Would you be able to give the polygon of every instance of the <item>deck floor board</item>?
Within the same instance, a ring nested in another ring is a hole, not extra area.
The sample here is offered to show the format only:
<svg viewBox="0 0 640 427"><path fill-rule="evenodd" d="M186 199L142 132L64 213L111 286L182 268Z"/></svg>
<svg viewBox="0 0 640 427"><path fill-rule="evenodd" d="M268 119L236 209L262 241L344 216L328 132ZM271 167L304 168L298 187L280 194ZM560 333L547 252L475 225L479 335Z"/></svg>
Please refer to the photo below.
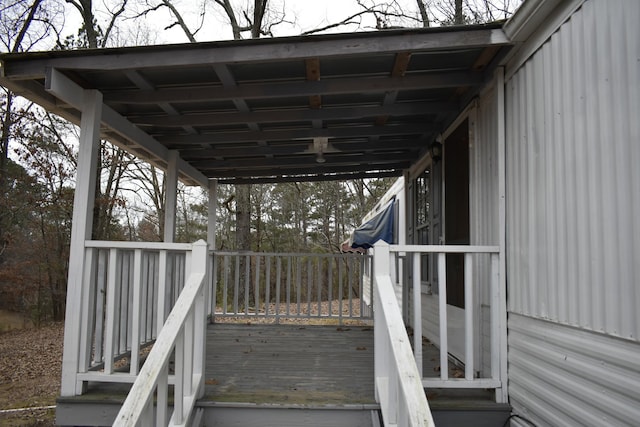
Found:
<svg viewBox="0 0 640 427"><path fill-rule="evenodd" d="M215 324L208 327L205 400L213 401L285 404L366 404L375 403L374 394L373 331L372 327L347 326L271 325Z"/></svg>

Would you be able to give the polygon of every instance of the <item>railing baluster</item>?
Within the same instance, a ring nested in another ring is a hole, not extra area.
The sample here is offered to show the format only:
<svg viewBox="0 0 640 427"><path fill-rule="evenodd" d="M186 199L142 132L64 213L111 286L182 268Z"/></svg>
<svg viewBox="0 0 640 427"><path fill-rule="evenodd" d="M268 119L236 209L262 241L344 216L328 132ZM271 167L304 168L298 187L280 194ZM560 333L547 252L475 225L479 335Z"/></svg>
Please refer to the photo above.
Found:
<svg viewBox="0 0 640 427"><path fill-rule="evenodd" d="M348 271L348 281L349 291L348 295L349 313L349 317L353 317L353 306L352 302L353 296L352 292L353 284L353 260L352 258L348 258L347 257L349 266Z"/></svg>
<svg viewBox="0 0 640 427"><path fill-rule="evenodd" d="M359 269L358 273L359 281L359 299L360 303L359 308L359 317L363 318L365 309L364 306L364 271L365 259L363 255L359 260Z"/></svg>
<svg viewBox="0 0 640 427"><path fill-rule="evenodd" d="M473 263L472 254L466 253L464 256L464 280L465 302L465 380L473 380L475 367L474 366L474 316Z"/></svg>
<svg viewBox="0 0 640 427"><path fill-rule="evenodd" d="M491 318L490 322L491 326L491 375L492 379L496 380L500 379L500 299L499 259L498 254L491 254L491 279L490 290Z"/></svg>
<svg viewBox="0 0 640 427"><path fill-rule="evenodd" d="M286 312L287 316L290 316L291 293L292 266L293 258L289 255L287 258L287 267L286 290Z"/></svg>
<svg viewBox="0 0 640 427"><path fill-rule="evenodd" d="M296 313L301 316L301 297L302 275L302 260L300 256L296 256L296 266L297 264L296 273Z"/></svg>
<svg viewBox="0 0 640 427"><path fill-rule="evenodd" d="M272 256L266 256L265 259L265 311L267 316L270 316L271 306L270 297L271 297L270 293L271 281L271 268Z"/></svg>
<svg viewBox="0 0 640 427"><path fill-rule="evenodd" d="M448 379L448 336L447 313L447 293L446 270L446 253L438 253L438 267L439 289L439 321L440 355L440 377L443 381Z"/></svg>
<svg viewBox="0 0 640 427"><path fill-rule="evenodd" d="M184 420L184 404L183 400L184 392L185 374L184 370L185 352L185 328L183 324L176 338L175 350L174 377L175 375L174 394L174 410L171 418L175 424L182 424Z"/></svg>
<svg viewBox="0 0 640 427"><path fill-rule="evenodd" d="M322 274L321 276L323 265L323 258L317 258L316 263L317 268L316 271L316 277L317 299L317 316L321 318L322 312L321 302L322 298Z"/></svg>
<svg viewBox="0 0 640 427"><path fill-rule="evenodd" d="M85 248L85 261L83 277L83 281L86 285L88 289L83 295L81 322L80 350L78 372L87 372L91 361L92 337L96 321L95 319L96 305L96 289L97 285L96 280L96 251L91 248Z"/></svg>
<svg viewBox="0 0 640 427"><path fill-rule="evenodd" d="M307 292L306 290L307 298L307 311L306 315L311 317L311 302L313 275L313 270L312 259L310 256L307 260Z"/></svg>
<svg viewBox="0 0 640 427"><path fill-rule="evenodd" d="M244 277L245 281L244 286L245 290L244 295L244 310L246 316L249 312L250 290L250 279L251 281L250 272L250 256L245 254L245 271Z"/></svg>
<svg viewBox="0 0 640 427"><path fill-rule="evenodd" d="M258 316L260 312L260 286L261 258L258 254L254 256L255 262L255 283L254 287L255 305L255 315Z"/></svg>
<svg viewBox="0 0 640 427"><path fill-rule="evenodd" d="M277 256L276 285L276 296L275 307L276 323L280 322L279 321L280 311L280 294L281 278L282 258Z"/></svg>
<svg viewBox="0 0 640 427"><path fill-rule="evenodd" d="M233 307L233 314L236 315L239 313L238 304L239 292L240 270L240 255L235 256L235 271L234 284Z"/></svg>
<svg viewBox="0 0 640 427"><path fill-rule="evenodd" d="M212 323L215 319L216 310L217 304L217 295L218 267L219 269L218 256L212 251L210 255L211 270L210 281L211 279L211 284L210 288L212 293L210 297L210 305L208 309L208 313L210 314Z"/></svg>
<svg viewBox="0 0 640 427"><path fill-rule="evenodd" d="M141 249L136 249L134 253L133 287L132 316L132 340L130 364L130 373L136 375L139 371L139 352L141 339L140 335L141 329L141 307L143 303L142 295L143 281L145 275L142 263L143 255Z"/></svg>
<svg viewBox="0 0 640 427"><path fill-rule="evenodd" d="M104 346L105 324L105 306L107 290L107 274L108 254L106 250L96 249L98 256L97 288L96 297L96 312L95 316L96 320L96 324L94 342L94 352L93 361L95 365L102 362Z"/></svg>
<svg viewBox="0 0 640 427"><path fill-rule="evenodd" d="M333 266L335 261L337 257L332 255L328 260L327 288L328 308L328 316L333 318L333 309L332 305L333 297Z"/></svg>
<svg viewBox="0 0 640 427"><path fill-rule="evenodd" d="M118 354L121 354L130 349L130 332L132 312L132 308L129 303L131 299L131 274L132 274L129 251L122 251L122 269L120 293L120 329Z"/></svg>
<svg viewBox="0 0 640 427"><path fill-rule="evenodd" d="M110 375L113 371L113 360L115 349L115 336L114 336L116 328L116 309L117 285L116 281L118 252L116 248L109 251L109 256L107 282L107 302L106 306L107 310L106 317L106 330L104 362L104 372Z"/></svg>
<svg viewBox="0 0 640 427"><path fill-rule="evenodd" d="M163 366L160 373L156 390L156 403L157 407L156 412L156 424L159 426L166 426L168 422L168 395L169 391L168 386L168 375L169 377L168 361Z"/></svg>
<svg viewBox="0 0 640 427"><path fill-rule="evenodd" d="M150 261L150 280L149 284L150 290L150 309L147 316L148 328L148 333L147 342L156 338L158 333L159 327L157 321L158 312L159 290L158 283L159 279L158 258L158 254L154 252L149 252L148 254Z"/></svg>
<svg viewBox="0 0 640 427"><path fill-rule="evenodd" d="M184 386L183 396L192 394L193 386L193 375L192 377L195 348L194 343L194 334L195 318L194 320L195 311L193 307L192 307L187 314L184 325L184 362L184 372L183 376Z"/></svg>
<svg viewBox="0 0 640 427"><path fill-rule="evenodd" d="M163 250L159 252L158 258L158 298L157 321L156 321L158 332L162 327L166 318L167 289L167 251Z"/></svg>
<svg viewBox="0 0 640 427"><path fill-rule="evenodd" d="M414 343L414 354L419 373L421 378L423 377L422 336L422 314L421 301L422 297L421 286L421 253L413 253L413 303Z"/></svg>
<svg viewBox="0 0 640 427"><path fill-rule="evenodd" d="M343 303L344 297L343 290L344 292L343 285L343 280L344 268L345 258L343 258L339 264L339 272L338 276L339 278L339 282L338 286L339 290L338 311L339 325L342 325L343 319L342 321L343 315Z"/></svg>
<svg viewBox="0 0 640 427"><path fill-rule="evenodd" d="M223 286L222 310L223 314L227 314L228 310L227 311L228 299L228 292L230 261L230 256L226 255L224 257Z"/></svg>
<svg viewBox="0 0 640 427"><path fill-rule="evenodd" d="M136 258L138 254L134 253L134 269L140 269L139 275L134 273L132 282L133 288L133 295L139 291L137 305L130 305L129 310L131 314L132 324L132 332L136 326L138 330L135 333L137 343L133 342L132 348L142 342L145 342L147 338L146 334L147 312L148 309L147 296L149 288L148 284L150 271L149 270L149 264L148 253L143 253L140 259L136 263ZM133 321L134 317L136 317L137 321ZM139 261L140 267L136 266ZM140 289L135 289L137 287Z"/></svg>

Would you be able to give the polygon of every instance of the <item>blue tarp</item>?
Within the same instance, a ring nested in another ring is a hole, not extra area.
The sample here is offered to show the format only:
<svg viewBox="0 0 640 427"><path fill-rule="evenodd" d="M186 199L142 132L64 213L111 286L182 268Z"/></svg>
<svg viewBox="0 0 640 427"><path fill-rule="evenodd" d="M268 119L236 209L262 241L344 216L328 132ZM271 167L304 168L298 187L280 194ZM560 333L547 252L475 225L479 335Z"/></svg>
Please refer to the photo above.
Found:
<svg viewBox="0 0 640 427"><path fill-rule="evenodd" d="M363 224L354 231L350 242L352 248L362 248L367 249L372 247L378 240L382 240L390 244L394 243L394 227L395 205L395 199L388 203L387 207L370 220Z"/></svg>

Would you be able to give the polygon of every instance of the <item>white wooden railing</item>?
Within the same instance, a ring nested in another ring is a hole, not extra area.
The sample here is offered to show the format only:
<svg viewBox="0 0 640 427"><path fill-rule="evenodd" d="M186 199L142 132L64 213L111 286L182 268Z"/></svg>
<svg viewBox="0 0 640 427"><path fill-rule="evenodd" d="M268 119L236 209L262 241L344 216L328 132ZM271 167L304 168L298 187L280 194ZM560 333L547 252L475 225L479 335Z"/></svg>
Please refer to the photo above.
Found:
<svg viewBox="0 0 640 427"><path fill-rule="evenodd" d="M413 273L412 293L409 297L413 308L411 319L414 330L414 356L425 388L473 388L496 389L496 399L501 395L497 392L502 383L500 376L500 339L505 334L500 314L500 301L501 297L499 274L499 246L417 245L387 245L383 243L376 247L375 258L376 267L388 266L395 258L402 257L406 260L412 259ZM464 375L460 378L450 378L449 373L449 322L447 304L447 293L446 260L447 254L464 254L464 353L463 357ZM425 254L436 256L437 276L438 331L437 336L440 355L440 371L438 377L424 377L422 370L422 333L423 329L422 284L427 279L421 277L421 257ZM483 328L475 324L481 316L477 316L483 307L478 297L477 286L483 281L489 286L488 299L489 321L490 373L484 377L480 377L481 369L476 365L479 333ZM380 273L389 276L389 270Z"/></svg>
<svg viewBox="0 0 640 427"><path fill-rule="evenodd" d="M292 319L301 318L334 319L341 323L344 319L371 320L371 306L365 302L364 294L371 294L371 283L365 280L364 272L371 268L371 256L360 254L347 254L227 252L216 251L211 254L212 270L212 298L211 307L215 307L214 318L231 317L247 317L271 319L277 323L282 319Z"/></svg>
<svg viewBox="0 0 640 427"><path fill-rule="evenodd" d="M421 376L412 353L410 342L395 295L389 272L389 246L384 243L377 243L374 249L375 258L374 275L374 344L376 399L380 405L385 426L416 427L430 427L435 426L421 380Z"/></svg>
<svg viewBox="0 0 640 427"><path fill-rule="evenodd" d="M86 241L85 248L81 312L79 324L69 326L66 333L76 334L79 350L76 358L66 358L62 376L74 376L78 384L76 394L81 394L83 389L81 385L90 381L133 383L138 375L142 357L148 346L154 342L160 329L184 286L190 270L194 267L191 254L193 245L143 242ZM201 262L206 268L206 257Z"/></svg>
<svg viewBox="0 0 640 427"><path fill-rule="evenodd" d="M114 426L157 425L183 426L193 424L192 417L195 401L204 393L204 381L207 295L206 276L207 246L205 242L199 241L193 245L191 270L184 288L159 333L157 339L115 420ZM173 411L169 419L169 383L174 385ZM173 354L175 358L175 376L170 375L169 363ZM154 412L154 394L157 399Z"/></svg>

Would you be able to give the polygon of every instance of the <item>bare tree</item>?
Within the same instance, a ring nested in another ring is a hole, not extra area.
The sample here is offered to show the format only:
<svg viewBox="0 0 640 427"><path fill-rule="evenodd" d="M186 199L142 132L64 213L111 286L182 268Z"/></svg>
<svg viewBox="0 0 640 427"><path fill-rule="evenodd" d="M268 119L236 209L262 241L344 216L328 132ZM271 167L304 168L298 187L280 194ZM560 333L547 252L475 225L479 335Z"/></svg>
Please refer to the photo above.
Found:
<svg viewBox="0 0 640 427"><path fill-rule="evenodd" d="M53 24L60 11L53 2L48 10L42 7L42 0L18 0L0 7L0 25L2 29L1 35L3 50L14 53L28 51L50 35L55 28ZM7 192L7 169L10 144L17 114L14 104L15 96L11 91L4 89L0 97L2 110L1 114L0 155L0 194L2 194L2 205L0 209L2 213L6 211L5 205ZM2 261L2 257L8 242L4 215L0 213L0 265Z"/></svg>

